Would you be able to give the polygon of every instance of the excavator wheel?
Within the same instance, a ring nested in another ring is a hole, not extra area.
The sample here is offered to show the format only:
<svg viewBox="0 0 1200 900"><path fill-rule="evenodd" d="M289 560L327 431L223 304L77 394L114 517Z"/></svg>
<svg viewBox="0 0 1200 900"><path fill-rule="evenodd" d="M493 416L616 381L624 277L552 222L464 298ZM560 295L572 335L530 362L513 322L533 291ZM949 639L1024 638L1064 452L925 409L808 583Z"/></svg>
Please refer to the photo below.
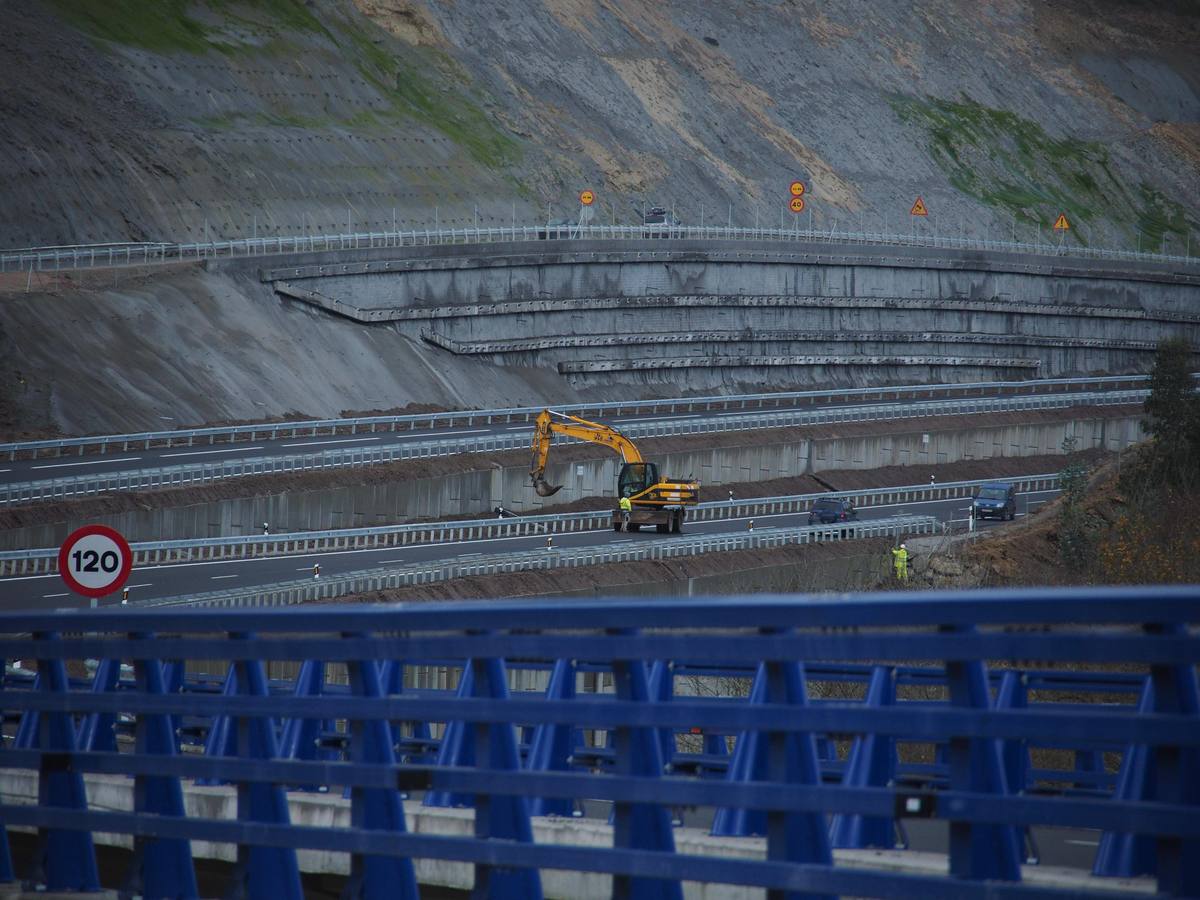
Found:
<svg viewBox="0 0 1200 900"><path fill-rule="evenodd" d="M636 532L640 531L641 525L634 523L630 523L627 527L629 531Z"/></svg>
<svg viewBox="0 0 1200 900"><path fill-rule="evenodd" d="M670 531L673 533L681 533L682 529L683 516L681 512L672 517L672 520L670 526Z"/></svg>
<svg viewBox="0 0 1200 900"><path fill-rule="evenodd" d="M666 524L657 524L656 527L657 532L661 534L669 533L671 526L670 522Z"/></svg>

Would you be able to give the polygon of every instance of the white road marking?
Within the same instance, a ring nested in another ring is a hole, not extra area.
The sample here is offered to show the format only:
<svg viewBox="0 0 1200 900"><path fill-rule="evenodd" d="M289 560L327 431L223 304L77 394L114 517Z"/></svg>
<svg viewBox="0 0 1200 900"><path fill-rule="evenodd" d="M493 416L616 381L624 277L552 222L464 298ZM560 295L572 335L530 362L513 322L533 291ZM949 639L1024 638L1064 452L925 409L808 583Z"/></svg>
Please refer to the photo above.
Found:
<svg viewBox="0 0 1200 900"><path fill-rule="evenodd" d="M140 583L136 584L125 585L130 589L135 588L147 587L152 586L153 583Z"/></svg>
<svg viewBox="0 0 1200 900"><path fill-rule="evenodd" d="M224 579L240 577L236 574L229 574L225 575L211 576L211 580L217 580Z"/></svg>
<svg viewBox="0 0 1200 900"><path fill-rule="evenodd" d="M190 456L219 453L232 453L259 450L265 449L261 446L254 446L250 447L241 447L229 449L184 452L168 454L162 454L160 458L186 457Z"/></svg>
<svg viewBox="0 0 1200 900"><path fill-rule="evenodd" d="M353 438L332 440L295 443L286 443L279 445L283 447L303 447L325 445L351 443L366 441L377 441L381 439L380 437L355 437Z"/></svg>
<svg viewBox="0 0 1200 900"><path fill-rule="evenodd" d="M423 439L438 438L446 436L489 433L492 429L474 429L470 430L442 431L419 433L410 436L417 439Z"/></svg>
<svg viewBox="0 0 1200 900"><path fill-rule="evenodd" d="M0 469L0 473L2 473L11 472L12 470L8 468L4 468L6 469Z"/></svg>
<svg viewBox="0 0 1200 900"><path fill-rule="evenodd" d="M1065 839L1064 843L1073 845L1082 846L1096 847L1100 844L1098 840Z"/></svg>
<svg viewBox="0 0 1200 900"><path fill-rule="evenodd" d="M64 597L70 595L66 592L62 593L58 593L42 595L44 599L45 598L55 598Z"/></svg>
<svg viewBox="0 0 1200 900"><path fill-rule="evenodd" d="M56 464L45 464L30 467L33 469L46 469L84 465L91 465L117 462L134 461L142 459L142 457L128 457L126 458L110 458L92 461L85 461Z"/></svg>

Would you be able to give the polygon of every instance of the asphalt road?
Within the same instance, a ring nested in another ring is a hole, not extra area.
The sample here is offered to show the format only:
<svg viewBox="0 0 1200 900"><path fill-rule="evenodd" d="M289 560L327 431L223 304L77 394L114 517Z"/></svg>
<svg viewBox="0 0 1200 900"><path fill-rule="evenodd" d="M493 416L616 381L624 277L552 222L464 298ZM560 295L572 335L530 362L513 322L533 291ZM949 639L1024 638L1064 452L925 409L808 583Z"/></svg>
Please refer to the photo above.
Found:
<svg viewBox="0 0 1200 900"><path fill-rule="evenodd" d="M543 536L521 536L504 538L479 539L402 547L377 548L252 559L224 560L135 568L127 582L131 599L141 600L252 586L263 586L310 576L317 562L323 577L376 567L385 568L432 560L463 559L476 556L535 549L546 545ZM58 574L0 578L0 610L76 608L87 602L69 592ZM934 515L942 521L966 521L968 499L958 499L866 507L859 510L859 519L865 521L899 515ZM574 548L661 539L653 529L627 534L605 529L554 535L555 547ZM750 516L685 524L685 532L693 534L746 531ZM757 528L776 526L789 527L808 524L806 512L753 517ZM1056 494L1054 490L1017 495L1018 518L1024 515L1028 509ZM976 523L981 530L997 526L995 519ZM101 605L112 604L115 599L103 598Z"/></svg>
<svg viewBox="0 0 1200 900"><path fill-rule="evenodd" d="M64 456L11 460L0 458L0 485L65 477L214 462L284 456L363 447L387 447L438 439L468 437L477 438L521 432L532 435L532 423L477 423L469 426L382 432L376 434L292 436L227 444L167 447L135 448L126 452L88 453L78 457L78 450L68 450ZM775 411L775 406L766 409L642 414L603 417L603 422L619 427L633 423L678 421L699 418L750 416ZM908 403L908 400L871 400L863 399L813 404L802 396L791 405L780 406L779 410L833 408ZM972 393L972 399L995 396L1019 396L1018 391Z"/></svg>

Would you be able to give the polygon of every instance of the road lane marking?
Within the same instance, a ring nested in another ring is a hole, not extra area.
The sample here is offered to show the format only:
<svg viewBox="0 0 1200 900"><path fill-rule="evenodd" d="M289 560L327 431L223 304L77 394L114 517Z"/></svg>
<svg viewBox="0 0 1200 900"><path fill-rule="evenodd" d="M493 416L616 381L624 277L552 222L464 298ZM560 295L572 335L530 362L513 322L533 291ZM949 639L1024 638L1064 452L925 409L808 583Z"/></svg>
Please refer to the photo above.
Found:
<svg viewBox="0 0 1200 900"><path fill-rule="evenodd" d="M211 576L211 580L217 580L224 579L240 577L236 574L229 574L225 575Z"/></svg>
<svg viewBox="0 0 1200 900"><path fill-rule="evenodd" d="M135 588L147 587L152 586L153 583L140 583L136 584L125 585L130 589Z"/></svg>
<svg viewBox="0 0 1200 900"><path fill-rule="evenodd" d="M173 564L163 564L139 567L139 571L147 572L159 569L180 569L192 567L218 565L233 565L249 563L269 563L282 560L306 558L312 559L369 553L388 552L395 548L381 547L368 547L352 550L317 552L307 551L303 553L263 557L248 557L240 559L215 560ZM536 546L544 546L544 538L540 535L515 535L503 537L478 538L461 541L440 541L411 545L415 548L440 546L449 547L473 544L500 543L523 540L536 542ZM748 515L724 519L691 521L686 523L690 529L704 531L723 522L740 521L753 518L757 520L806 516L806 511L752 516ZM0 585L9 582L61 577L56 573L39 575L4 577L0 579ZM558 537L563 541L607 531L607 527L586 531L561 533ZM441 560L387 560L378 564L435 562ZM911 505L911 502L860 507L864 510ZM915 502L932 504L960 501L964 498L944 498L946 499ZM295 570L312 572L311 564ZM619 541L610 541L606 543L634 542L630 537ZM1052 490L1027 493L1057 493ZM857 520L861 523L869 523L874 520Z"/></svg>
<svg viewBox="0 0 1200 900"><path fill-rule="evenodd" d="M377 441L382 439L379 437L353 437L355 438L321 441L316 441L296 443L284 443L279 446L283 447L303 447L325 445L351 443L366 441Z"/></svg>
<svg viewBox="0 0 1200 900"><path fill-rule="evenodd" d="M1063 843L1080 846L1097 847L1099 844L1099 840L1067 839L1065 839Z"/></svg>
<svg viewBox="0 0 1200 900"><path fill-rule="evenodd" d="M260 450L265 449L261 446L254 446L250 447L243 447L228 449L223 449L200 451L195 451L166 454L161 454L161 458L167 458L182 457L218 453L233 453Z"/></svg>
<svg viewBox="0 0 1200 900"><path fill-rule="evenodd" d="M91 461L85 461L55 464L47 464L31 466L32 469L47 469L83 465L91 465L116 462L135 461L142 459L142 457L128 457L126 458L113 458Z"/></svg>
<svg viewBox="0 0 1200 900"><path fill-rule="evenodd" d="M0 469L0 473L4 473L13 471L9 468L4 468L6 469Z"/></svg>
<svg viewBox="0 0 1200 900"><path fill-rule="evenodd" d="M45 598L57 598L62 597L69 596L68 591L63 593L58 593L42 595L44 599Z"/></svg>

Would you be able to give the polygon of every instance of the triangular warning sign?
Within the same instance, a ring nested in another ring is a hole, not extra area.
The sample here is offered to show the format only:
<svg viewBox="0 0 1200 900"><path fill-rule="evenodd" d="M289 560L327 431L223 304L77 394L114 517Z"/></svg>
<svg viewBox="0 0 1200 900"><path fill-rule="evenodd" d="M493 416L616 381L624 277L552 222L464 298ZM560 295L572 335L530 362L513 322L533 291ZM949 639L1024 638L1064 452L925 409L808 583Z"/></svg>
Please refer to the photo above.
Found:
<svg viewBox="0 0 1200 900"><path fill-rule="evenodd" d="M1056 230L1067 230L1071 227L1064 214L1060 213L1060 214L1054 224L1053 228Z"/></svg>
<svg viewBox="0 0 1200 900"><path fill-rule="evenodd" d="M915 216L927 216L928 212L927 208L922 198L918 196L910 212L910 215Z"/></svg>

